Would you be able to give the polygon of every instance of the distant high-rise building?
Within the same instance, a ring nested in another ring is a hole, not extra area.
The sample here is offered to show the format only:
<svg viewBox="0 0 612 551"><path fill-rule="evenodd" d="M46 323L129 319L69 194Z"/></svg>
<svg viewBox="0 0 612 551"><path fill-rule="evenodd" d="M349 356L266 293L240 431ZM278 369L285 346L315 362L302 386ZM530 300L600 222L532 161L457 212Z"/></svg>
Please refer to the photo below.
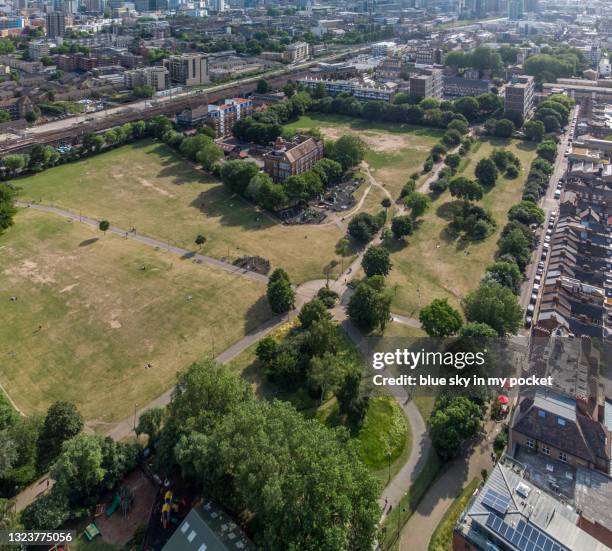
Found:
<svg viewBox="0 0 612 551"><path fill-rule="evenodd" d="M86 12L93 13L100 13L104 11L104 0L84 0L84 4Z"/></svg>
<svg viewBox="0 0 612 551"><path fill-rule="evenodd" d="M528 12L533 13L537 13L540 11L539 6L539 0L525 0L525 11Z"/></svg>
<svg viewBox="0 0 612 551"><path fill-rule="evenodd" d="M522 19L524 14L524 0L508 0L508 16L509 20L513 21L517 21Z"/></svg>
<svg viewBox="0 0 612 551"><path fill-rule="evenodd" d="M65 33L65 18L63 13L56 11L46 14L46 22L47 36L50 38L63 37Z"/></svg>
<svg viewBox="0 0 612 551"><path fill-rule="evenodd" d="M221 12L225 11L226 7L225 4L225 0L208 0L208 6L211 11L216 12Z"/></svg>

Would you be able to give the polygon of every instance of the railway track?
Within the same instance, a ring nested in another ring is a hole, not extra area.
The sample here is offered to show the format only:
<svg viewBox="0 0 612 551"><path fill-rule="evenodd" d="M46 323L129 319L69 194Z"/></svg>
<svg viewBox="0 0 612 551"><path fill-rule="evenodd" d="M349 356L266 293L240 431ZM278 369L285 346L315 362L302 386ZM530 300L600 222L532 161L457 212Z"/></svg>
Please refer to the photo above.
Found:
<svg viewBox="0 0 612 551"><path fill-rule="evenodd" d="M65 128L37 134L0 146L0 154L17 153L27 151L35 144L54 145L54 146L71 144L84 134L99 132L123 124L137 120L145 120L160 115L175 115L187 107L196 107L204 104L217 102L228 97L245 96L255 91L258 78L236 83L230 83L220 88L216 87L214 91L208 92L206 90L186 96L178 97L174 100L167 100L162 103L141 110L137 109L131 109L127 104L125 112L117 113L91 122L87 122ZM274 76L267 79L273 87L280 88L290 79L296 79L307 73L306 69L298 72Z"/></svg>

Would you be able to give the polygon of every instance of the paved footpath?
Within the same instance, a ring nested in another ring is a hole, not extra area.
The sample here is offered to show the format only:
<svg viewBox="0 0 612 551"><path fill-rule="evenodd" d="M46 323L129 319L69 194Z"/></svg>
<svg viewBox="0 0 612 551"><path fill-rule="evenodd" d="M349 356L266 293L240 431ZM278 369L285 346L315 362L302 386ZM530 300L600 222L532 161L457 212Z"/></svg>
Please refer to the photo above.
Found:
<svg viewBox="0 0 612 551"><path fill-rule="evenodd" d="M395 507L423 468L428 456L431 444L423 419L403 388L398 387L393 394L409 420L412 436L412 450L409 458L385 489L379 501L382 508L386 504ZM296 288L296 308L287 314L272 318L235 343L215 358L218 363L227 363L279 326L295 318L303 305L314 297L319 289L327 284L327 280L314 280L303 283ZM113 226L108 231L125 238L192 259L202 264L216 267L241 276L267 283L268 278L264 275L237 267L225 262L178 247L174 247L156 239ZM348 320L345 308L351 293L347 283L358 273L365 248L337 279L329 282L329 286L342 298L342 305L334 309L334 318L341 323L349 336L363 353L367 354L367 338ZM133 435L135 426L141 414L152 407L163 407L169 403L174 389L171 388L142 408L120 422L106 434L117 441ZM53 486L53 481L46 475L22 491L16 498L16 508L19 512L40 495ZM97 228L99 224L98 220L60 208L42 204L18 202L17 206L53 213ZM415 327L421 327L418 320L395 314L392 316L395 322ZM383 519L388 509L383 512ZM378 243L380 238L373 242Z"/></svg>
<svg viewBox="0 0 612 551"><path fill-rule="evenodd" d="M200 263L222 269L231 273L243 276L261 282L267 283L268 279L265 275L238 267L226 262L182 248L170 245L166 242L131 231L114 226L110 226L108 231L124 238L133 240L150 246L160 250L165 250L178 255L185 259L190 259L197 263ZM73 221L77 221L93 227L98 228L100 221L65 209L42 204L32 203L16 202L17 206L23 208L30 208L37 210L56 214Z"/></svg>
<svg viewBox="0 0 612 551"><path fill-rule="evenodd" d="M484 468L490 473L494 465L491 456L493 449L493 440L503 425L489 421L485 426L486 436L476 443L468 457L461 457L450 463L444 472L429 489L419 504L416 510L402 529L400 533L400 551L427 551L431 537L455 498L460 495L466 485L475 477L480 477Z"/></svg>

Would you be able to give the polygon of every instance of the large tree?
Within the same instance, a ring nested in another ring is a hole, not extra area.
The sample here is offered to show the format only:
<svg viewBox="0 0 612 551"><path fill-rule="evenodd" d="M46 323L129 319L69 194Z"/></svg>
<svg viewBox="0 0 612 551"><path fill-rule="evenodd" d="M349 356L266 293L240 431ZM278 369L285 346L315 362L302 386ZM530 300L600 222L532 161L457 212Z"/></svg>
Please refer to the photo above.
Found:
<svg viewBox="0 0 612 551"><path fill-rule="evenodd" d="M359 459L355 445L351 442L346 431L329 429L322 424L307 420L287 402L254 400L247 384L215 364L193 365L181 375L169 408L169 416L162 432L163 453L171 453L171 461L180 467L183 476L196 490L200 490L238 513L246 512L258 521L252 525L254 542L272 551L288 549L301 549L308 551L327 549L366 551L372 547L380 512L376 502L378 495L377 485Z"/></svg>
<svg viewBox="0 0 612 551"><path fill-rule="evenodd" d="M463 301L463 307L467 321L485 323L497 331L498 335L503 337L509 334L515 334L519 327L522 317L522 311L512 290L496 282L487 282L481 284L478 288L467 295Z"/></svg>
<svg viewBox="0 0 612 551"><path fill-rule="evenodd" d="M447 461L460 454L462 442L477 435L482 425L482 413L479 406L464 396L457 396L447 399L443 398L437 405L430 419L430 433L434 447L439 455Z"/></svg>
<svg viewBox="0 0 612 551"><path fill-rule="evenodd" d="M426 194L416 191L404 198L404 204L407 208L411 209L411 215L413 219L415 219L423 215L427 210L431 204L431 200Z"/></svg>
<svg viewBox="0 0 612 551"><path fill-rule="evenodd" d="M243 196L251 179L259 172L259 168L253 161L232 160L223 164L221 171L221 180L231 190Z"/></svg>
<svg viewBox="0 0 612 551"><path fill-rule="evenodd" d="M475 175L481 185L486 189L492 188L496 183L498 172L495 162L489 158L482 158L477 164L475 170Z"/></svg>
<svg viewBox="0 0 612 551"><path fill-rule="evenodd" d="M434 299L431 303L422 309L419 316L419 320L426 333L431 337L447 337L456 334L462 326L463 321L460 312L448 304L448 299Z"/></svg>
<svg viewBox="0 0 612 551"><path fill-rule="evenodd" d="M370 331L378 327L383 332L390 317L390 310L391 298L386 292L384 288L381 290L375 288L366 280L360 284L350 299L347 310L350 318L353 322L365 331Z"/></svg>
<svg viewBox="0 0 612 551"><path fill-rule="evenodd" d="M48 466L53 459L60 453L63 443L80 433L84 426L84 420L73 402L59 401L52 404L47 411L39 437L38 446L39 469L42 470Z"/></svg>
<svg viewBox="0 0 612 551"><path fill-rule="evenodd" d="M453 178L449 184L449 189L452 196L468 201L477 201L483 198L484 190L480 184L463 176L458 176L460 177Z"/></svg>
<svg viewBox="0 0 612 551"><path fill-rule="evenodd" d="M498 261L486 267L484 281L494 281L511 289L515 295L519 293L523 277L516 263L503 261Z"/></svg>
<svg viewBox="0 0 612 551"><path fill-rule="evenodd" d="M288 275L283 269L277 268L270 277L267 288L267 296L270 307L274 313L278 314L287 312L294 308L295 297L295 293L292 288Z"/></svg>
<svg viewBox="0 0 612 551"><path fill-rule="evenodd" d="M373 245L368 248L362 259L362 266L367 277L377 275L387 276L392 266L389 252L383 245Z"/></svg>
<svg viewBox="0 0 612 551"><path fill-rule="evenodd" d="M391 229L394 237L399 240L411 234L413 230L413 226L412 219L408 216L398 216L394 217L391 221Z"/></svg>
<svg viewBox="0 0 612 551"><path fill-rule="evenodd" d="M359 164L364 158L367 147L364 141L359 137L346 134L334 142L327 141L325 145L327 157L338 162L345 171Z"/></svg>

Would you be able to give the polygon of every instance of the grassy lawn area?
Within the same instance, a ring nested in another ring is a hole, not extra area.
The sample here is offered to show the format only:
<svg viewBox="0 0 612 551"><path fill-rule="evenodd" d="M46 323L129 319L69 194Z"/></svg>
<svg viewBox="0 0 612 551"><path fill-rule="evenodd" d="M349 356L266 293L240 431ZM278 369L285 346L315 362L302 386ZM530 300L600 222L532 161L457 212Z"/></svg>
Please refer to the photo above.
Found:
<svg viewBox="0 0 612 551"><path fill-rule="evenodd" d="M150 140L144 140L87 159L53 168L42 173L17 180L16 184L21 187L21 198L56 205L100 219L107 219L113 224L126 229L133 227L139 232L188 249L197 249L194 240L199 233L208 239L200 252L214 257L234 259L246 255L258 255L270 260L272 268L283 267L297 283L324 277L323 269L331 260L340 260L335 253L335 245L342 236L341 230L332 224L324 226L284 226L237 196L231 196L220 182L194 168L164 145Z"/></svg>
<svg viewBox="0 0 612 551"><path fill-rule="evenodd" d="M174 383L176 371L195 361L219 353L271 316L265 297L265 285L215 268L194 264L178 257L111 234L105 235L91 227L68 221L56 215L25 209L16 216L15 225L0 237L0 320L0 380L17 406L28 414L43 412L53 400L74 400L91 426L104 430L108 424L122 419L161 394ZM145 363L151 363L153 367L145 370Z"/></svg>
<svg viewBox="0 0 612 551"><path fill-rule="evenodd" d="M428 551L452 551L453 545L452 546L453 529L463 511L467 505L473 493L477 489L481 482L480 478L474 478L455 499L447 511L433 534L428 547Z"/></svg>
<svg viewBox="0 0 612 551"><path fill-rule="evenodd" d="M336 139L345 134L352 134L361 137L370 147L365 159L371 168L373 176L390 191L393 197L398 197L401 189L413 172L419 170L431 147L438 142L443 133L442 130L411 125L367 121L360 119L338 115L313 113L301 117L296 121L284 126L287 129L297 131L303 129L319 128L325 138Z"/></svg>
<svg viewBox="0 0 612 551"><path fill-rule="evenodd" d="M447 298L454 306L458 306L462 297L477 286L486 266L493 259L498 238L507 220L507 212L512 205L520 200L523 185L535 153L535 145L515 140L503 140L486 138L474 151L460 173L473 178L475 165L482 158L489 156L493 149L502 147L513 152L520 158L522 166L519 177L513 180L500 176L495 187L485 195L481 204L491 211L498 225L495 233L481 242L467 243L450 238L445 231L448 225L448 208L453 200L448 191L436 199L421 221L416 232L407 240L407 244L392 251L393 268L388 279L389 285L398 285L392 311L418 318L419 309L435 298Z"/></svg>

